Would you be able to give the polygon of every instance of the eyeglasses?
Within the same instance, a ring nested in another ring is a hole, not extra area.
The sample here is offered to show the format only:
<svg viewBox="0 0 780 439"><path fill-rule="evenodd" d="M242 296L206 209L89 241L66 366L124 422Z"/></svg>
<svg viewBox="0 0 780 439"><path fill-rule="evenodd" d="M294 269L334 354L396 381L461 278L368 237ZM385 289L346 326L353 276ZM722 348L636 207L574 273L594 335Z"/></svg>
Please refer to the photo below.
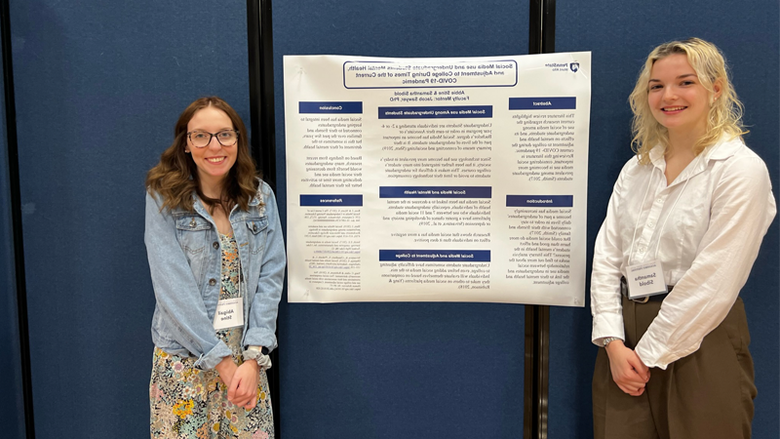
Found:
<svg viewBox="0 0 780 439"><path fill-rule="evenodd" d="M223 147L232 146L236 143L239 136L239 132L235 130L224 130L217 133L212 133L201 131L193 131L187 133L189 139L193 146L199 148L203 148L209 145L213 137L216 137L218 141Z"/></svg>

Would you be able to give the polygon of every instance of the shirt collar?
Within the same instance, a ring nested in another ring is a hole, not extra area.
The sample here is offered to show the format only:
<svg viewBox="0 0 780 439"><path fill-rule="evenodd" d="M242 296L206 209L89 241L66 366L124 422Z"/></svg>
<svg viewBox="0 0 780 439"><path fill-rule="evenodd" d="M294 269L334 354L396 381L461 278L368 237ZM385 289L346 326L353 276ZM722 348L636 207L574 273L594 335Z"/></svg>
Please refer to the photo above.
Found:
<svg viewBox="0 0 780 439"><path fill-rule="evenodd" d="M663 171L665 168L665 160L664 156L665 152L665 148L660 144L658 144L650 151L649 156L651 162L655 167L660 169Z"/></svg>
<svg viewBox="0 0 780 439"><path fill-rule="evenodd" d="M729 135L724 133L716 143L707 147L693 161L693 166L690 165L677 177L676 182L681 182L705 170L711 160L724 160L734 155L743 145L741 137L737 136L730 137ZM665 150L660 144L654 147L649 153L649 157L653 166L664 172L666 165L664 156Z"/></svg>
<svg viewBox="0 0 780 439"><path fill-rule="evenodd" d="M729 137L729 135L723 134L717 143L705 149L702 153L704 161L708 162L711 160L722 160L727 159L737 153L744 144L740 136Z"/></svg>

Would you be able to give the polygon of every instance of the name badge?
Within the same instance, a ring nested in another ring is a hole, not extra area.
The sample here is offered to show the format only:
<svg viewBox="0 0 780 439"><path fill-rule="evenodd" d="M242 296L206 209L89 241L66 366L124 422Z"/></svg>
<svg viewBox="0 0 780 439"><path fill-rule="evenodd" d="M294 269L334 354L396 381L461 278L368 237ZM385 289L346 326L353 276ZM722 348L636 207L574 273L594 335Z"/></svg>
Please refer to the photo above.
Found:
<svg viewBox="0 0 780 439"><path fill-rule="evenodd" d="M643 298L668 292L661 264L659 260L655 260L647 263L638 264L628 267L627 279L629 290L629 299Z"/></svg>
<svg viewBox="0 0 780 439"><path fill-rule="evenodd" d="M234 327L243 326L244 321L243 310L243 301L241 297L228 299L219 300L215 312L213 324L215 330L220 330Z"/></svg>

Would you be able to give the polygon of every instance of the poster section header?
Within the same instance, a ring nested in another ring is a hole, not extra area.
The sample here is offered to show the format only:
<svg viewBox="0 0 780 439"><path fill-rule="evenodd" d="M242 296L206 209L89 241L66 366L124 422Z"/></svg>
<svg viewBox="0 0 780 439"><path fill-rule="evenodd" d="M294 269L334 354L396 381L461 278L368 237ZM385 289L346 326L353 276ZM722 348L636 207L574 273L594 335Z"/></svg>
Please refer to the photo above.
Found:
<svg viewBox="0 0 780 439"><path fill-rule="evenodd" d="M363 195L302 195L300 197L300 205L308 207L332 207L349 206L351 207L363 205Z"/></svg>
<svg viewBox="0 0 780 439"><path fill-rule="evenodd" d="M576 97L542 97L538 98L509 98L509 110L572 110L576 109Z"/></svg>
<svg viewBox="0 0 780 439"><path fill-rule="evenodd" d="M422 186L398 186L394 187L384 186L380 186L379 191L380 198L491 198L492 194L492 187L441 186L432 186L428 187Z"/></svg>
<svg viewBox="0 0 780 439"><path fill-rule="evenodd" d="M493 118L493 107L489 105L485 106L443 106L423 107L419 106L411 107L378 107L378 119L414 119L437 118Z"/></svg>
<svg viewBox="0 0 780 439"><path fill-rule="evenodd" d="M540 196L538 195L530 196L522 195L507 195L506 204L507 207L530 207L534 208L553 207L562 207L569 208L573 207L573 196L569 195Z"/></svg>
<svg viewBox="0 0 780 439"><path fill-rule="evenodd" d="M363 110L363 102L299 102L299 114L306 114L331 113L350 114L362 114Z"/></svg>
<svg viewBox="0 0 780 439"><path fill-rule="evenodd" d="M473 87L514 87L518 80L518 66L516 61L509 59L485 60L468 60L463 59L450 62L415 60L383 61L348 61L343 64L343 80L345 89L420 88Z"/></svg>
<svg viewBox="0 0 780 439"><path fill-rule="evenodd" d="M429 262L455 261L462 262L490 262L490 250L393 250L379 250L379 261L406 261Z"/></svg>

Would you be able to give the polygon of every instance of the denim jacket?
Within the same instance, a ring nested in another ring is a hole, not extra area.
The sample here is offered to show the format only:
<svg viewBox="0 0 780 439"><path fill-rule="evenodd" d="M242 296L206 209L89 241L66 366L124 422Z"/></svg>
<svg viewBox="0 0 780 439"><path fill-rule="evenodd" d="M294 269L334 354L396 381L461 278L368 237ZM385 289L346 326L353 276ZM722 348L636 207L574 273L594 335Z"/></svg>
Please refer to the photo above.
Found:
<svg viewBox="0 0 780 439"><path fill-rule="evenodd" d="M178 209L160 209L163 201L159 195L146 193L145 241L156 302L151 331L154 345L171 354L196 357L195 367L206 370L214 368L224 357L231 355L231 349L216 336L213 321L221 286L221 245L215 223L202 202L194 195L194 212ZM278 344L275 335L278 306L282 290L286 260L281 227L274 194L268 185L262 182L260 188L249 204L248 212L234 207L229 216L238 249L243 284L244 321L242 346L262 346L272 351Z"/></svg>

